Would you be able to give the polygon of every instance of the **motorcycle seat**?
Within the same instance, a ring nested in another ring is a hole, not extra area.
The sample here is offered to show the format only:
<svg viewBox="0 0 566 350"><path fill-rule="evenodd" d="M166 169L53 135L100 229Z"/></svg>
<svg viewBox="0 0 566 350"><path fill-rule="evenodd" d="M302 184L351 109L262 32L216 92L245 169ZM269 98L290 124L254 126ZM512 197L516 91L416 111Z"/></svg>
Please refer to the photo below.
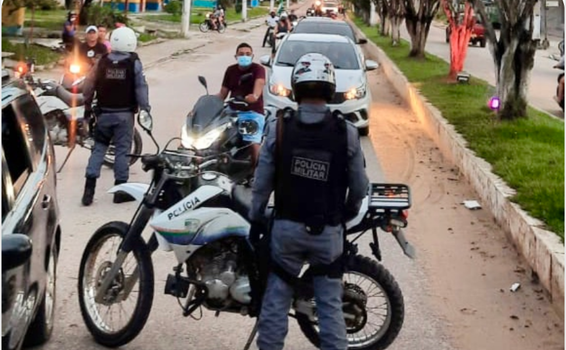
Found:
<svg viewBox="0 0 566 350"><path fill-rule="evenodd" d="M252 188L247 186L241 185L234 185L232 191L233 209L244 218L249 221L249 213L251 209L252 192Z"/></svg>
<svg viewBox="0 0 566 350"><path fill-rule="evenodd" d="M82 94L74 94L68 91L62 87L61 86L56 89L55 95L60 99L66 104L71 107L72 106L77 107L75 106L80 106L84 105L84 98Z"/></svg>

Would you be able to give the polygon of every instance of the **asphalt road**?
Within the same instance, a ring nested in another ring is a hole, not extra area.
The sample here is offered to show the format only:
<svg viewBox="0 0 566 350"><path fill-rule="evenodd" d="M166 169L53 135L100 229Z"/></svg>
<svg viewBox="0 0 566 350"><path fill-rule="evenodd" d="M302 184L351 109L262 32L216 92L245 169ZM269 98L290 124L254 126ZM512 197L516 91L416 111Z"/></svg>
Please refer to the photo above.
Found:
<svg viewBox="0 0 566 350"><path fill-rule="evenodd" d="M553 98L556 92L557 82L557 77L562 71L552 68L558 62L549 57L551 53L558 53L557 44L552 41L551 46L548 50L536 50L534 67L531 72L528 95L530 104L549 113L563 118L564 114ZM489 47L490 43L484 49L478 45L469 47L464 67L464 70L476 77L485 80L492 85L495 85L495 67ZM443 59L449 62L450 56L450 51L449 44L445 42L445 27L442 27L436 23L431 26L426 46L426 51ZM405 22L401 27L401 36L410 42L410 37L406 29ZM486 92L486 101L491 95L494 91Z"/></svg>
<svg viewBox="0 0 566 350"><path fill-rule="evenodd" d="M382 234L383 263L394 275L404 293L406 313L405 323L399 337L389 348L393 350L503 349L510 348L522 350L564 348L563 335L553 327L554 317L549 312L548 301L520 296L499 301L499 290L483 286L485 279L467 276L469 271L475 271L475 265L462 265L462 256L446 254L446 250L458 252L457 247L467 255L470 243L442 239L446 228L439 229L438 224L465 227L469 234L476 234L469 226L470 220L481 219L481 232L497 232L486 213L471 213L464 209L446 213L443 202L454 203L471 194L468 186L462 180L454 183L458 190L450 194L448 188L437 189L438 184L451 181L436 178L438 174L419 170L423 163L450 168L422 133L411 114L395 97L379 72L372 72L371 85L375 104L372 109L371 137L362 139L370 180L385 181L384 164L389 181L407 181L415 190L415 216L410 218L409 239L416 239L419 258L413 261L404 256L392 237ZM98 183L94 205L83 208L80 203L84 181L84 171L89 153L78 148L58 178L59 201L62 211L62 249L59 261L55 333L51 341L41 348L47 350L74 349L102 349L91 338L80 315L77 294L77 280L79 263L87 241L95 230L106 222L116 220L129 222L136 208L135 203L113 204L111 195L104 192L113 185L112 172L105 167ZM228 30L224 35L210 34L217 42L147 70L154 123L154 134L160 145L178 134L185 117L204 90L197 81L198 74L207 78L211 94L219 90L225 67L235 62L234 53L238 43L245 41L254 44L256 59L270 50L260 48L264 27L247 33ZM163 294L165 279L176 264L174 255L157 251L153 256L155 275L155 297L150 317L142 333L123 349L149 350L159 349L182 350L191 349L214 350L242 349L253 325L253 320L246 317L222 313L217 317L207 310L200 321L184 318L175 298ZM494 271L505 270L505 279L498 275L492 284L507 288L509 276L517 262L515 254L503 254L504 258L479 262L479 267ZM522 308L532 322L530 328L518 332L519 340L498 330L508 322L507 310ZM300 332L292 318L285 349L301 350L314 349ZM458 320L461 314L453 315L448 311L462 309L462 302L471 303L478 311L479 318L466 315L467 321ZM130 181L148 183L149 175L143 172L138 163L132 167ZM361 254L370 256L367 238L360 241ZM154 152L154 146L144 134L144 152ZM67 149L57 148L57 161L62 161ZM497 247L506 244L500 239L484 244ZM451 279L448 289L440 283L445 277ZM541 337L545 337L548 346L538 347ZM486 297L474 299L474 292ZM404 128L403 123L412 124L411 128ZM525 284L525 293L533 289ZM450 265L437 257L448 259ZM446 268L438 271L438 264ZM497 300L492 306L489 300Z"/></svg>

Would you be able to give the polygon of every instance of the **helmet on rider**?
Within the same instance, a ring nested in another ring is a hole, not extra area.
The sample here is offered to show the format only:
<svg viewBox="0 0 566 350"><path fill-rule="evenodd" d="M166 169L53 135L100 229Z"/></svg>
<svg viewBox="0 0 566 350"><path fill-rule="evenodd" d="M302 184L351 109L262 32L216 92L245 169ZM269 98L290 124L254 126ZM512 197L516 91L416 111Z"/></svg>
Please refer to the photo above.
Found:
<svg viewBox="0 0 566 350"><path fill-rule="evenodd" d="M77 16L76 12L74 11L69 11L67 14L67 20L71 21L75 19Z"/></svg>
<svg viewBox="0 0 566 350"><path fill-rule="evenodd" d="M110 43L113 51L128 52L134 52L137 47L137 37L135 33L131 28L125 27L121 27L114 30L111 35L110 39Z"/></svg>
<svg viewBox="0 0 566 350"><path fill-rule="evenodd" d="M323 99L328 103L333 99L336 88L335 71L332 62L324 55L317 53L308 53L298 59L293 69L292 76L292 87L294 99L299 103L303 98Z"/></svg>
<svg viewBox="0 0 566 350"><path fill-rule="evenodd" d="M283 12L280 16L280 20L287 20L288 17L286 12Z"/></svg>
<svg viewBox="0 0 566 350"><path fill-rule="evenodd" d="M270 15L273 19L276 15L276 12L275 11L271 11L270 14Z"/></svg>

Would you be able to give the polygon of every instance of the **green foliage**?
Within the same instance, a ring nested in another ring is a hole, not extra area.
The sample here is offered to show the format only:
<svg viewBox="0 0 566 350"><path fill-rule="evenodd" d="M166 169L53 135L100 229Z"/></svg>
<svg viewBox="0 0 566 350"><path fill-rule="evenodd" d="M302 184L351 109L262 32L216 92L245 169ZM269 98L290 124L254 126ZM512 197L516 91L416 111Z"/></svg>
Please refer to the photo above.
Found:
<svg viewBox="0 0 566 350"><path fill-rule="evenodd" d="M165 12L175 15L182 15L183 1L177 0L172 0L166 5L164 7Z"/></svg>
<svg viewBox="0 0 566 350"><path fill-rule="evenodd" d="M87 12L88 24L100 25L104 25L110 28L114 28L116 22L128 24L128 20L126 16L121 12L116 11L111 8L106 6L101 6L96 5L88 7Z"/></svg>
<svg viewBox="0 0 566 350"><path fill-rule="evenodd" d="M35 59L37 65L43 65L55 62L61 57L59 54L48 48L37 45L28 45L27 47L23 44L15 44L11 43L8 39L2 38L2 51L15 53L15 56L9 58L18 61L23 61L26 57Z"/></svg>
<svg viewBox="0 0 566 350"><path fill-rule="evenodd" d="M448 120L467 141L467 147L493 166L492 170L517 192L511 199L532 215L545 223L549 228L564 240L564 123L531 108L528 109L528 118L510 121L498 121L494 113L487 108L487 101L494 91L494 87L481 80L472 77L469 84L448 84L445 79L450 66L447 62L435 56L427 54L425 60L416 61L406 56L410 50L410 44L403 40L399 46L392 47L388 38L380 37L374 28L367 26L358 18L353 21L366 35L368 39L376 43L399 68L411 83L417 86L426 99L441 111L444 118Z"/></svg>

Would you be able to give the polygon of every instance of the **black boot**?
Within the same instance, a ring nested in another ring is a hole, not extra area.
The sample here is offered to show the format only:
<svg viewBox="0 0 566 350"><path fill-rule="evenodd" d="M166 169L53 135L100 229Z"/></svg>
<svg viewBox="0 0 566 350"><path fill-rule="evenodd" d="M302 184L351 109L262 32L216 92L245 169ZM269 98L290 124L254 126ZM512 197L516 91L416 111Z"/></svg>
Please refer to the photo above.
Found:
<svg viewBox="0 0 566 350"><path fill-rule="evenodd" d="M119 204L120 203L121 203L133 201L136 199L124 192L117 192L114 194L113 203ZM115 184L113 185L119 185L127 182L125 181L115 181Z"/></svg>
<svg viewBox="0 0 566 350"><path fill-rule="evenodd" d="M96 178L86 178L84 193L82 199L82 204L85 206L89 206L92 204L95 191L96 183Z"/></svg>

